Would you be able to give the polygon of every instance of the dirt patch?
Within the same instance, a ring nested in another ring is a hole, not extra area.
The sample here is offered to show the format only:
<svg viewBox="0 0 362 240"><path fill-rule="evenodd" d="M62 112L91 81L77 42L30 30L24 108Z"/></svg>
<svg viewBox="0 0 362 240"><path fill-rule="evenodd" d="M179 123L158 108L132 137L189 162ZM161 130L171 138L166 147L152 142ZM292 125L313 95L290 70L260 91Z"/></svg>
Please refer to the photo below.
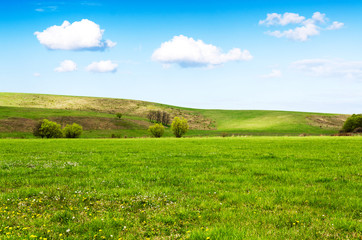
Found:
<svg viewBox="0 0 362 240"><path fill-rule="evenodd" d="M344 123L349 116L350 115L335 115L329 116L313 115L309 115L311 116L307 116L308 125L309 124L313 126L317 126L321 128L328 129L341 129Z"/></svg>
<svg viewBox="0 0 362 240"><path fill-rule="evenodd" d="M38 122L37 121L32 119L18 118L9 118L7 119L0 119L0 132L31 132L36 124Z"/></svg>

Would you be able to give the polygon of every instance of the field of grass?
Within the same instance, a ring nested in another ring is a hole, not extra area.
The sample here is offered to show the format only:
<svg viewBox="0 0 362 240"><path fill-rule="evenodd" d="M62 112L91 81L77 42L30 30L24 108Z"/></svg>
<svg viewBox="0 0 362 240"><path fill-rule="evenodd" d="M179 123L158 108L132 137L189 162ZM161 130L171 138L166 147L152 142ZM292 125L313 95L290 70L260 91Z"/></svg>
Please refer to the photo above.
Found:
<svg viewBox="0 0 362 240"><path fill-rule="evenodd" d="M361 181L362 159L362 137L232 137L228 138L144 139L71 139L28 140L0 139L0 239L205 239L362 239L362 186Z"/></svg>
<svg viewBox="0 0 362 240"><path fill-rule="evenodd" d="M63 125L74 122L83 125L83 123L91 123L81 137L86 138L109 138L113 134L125 137L150 137L147 129L150 124L147 119L147 113L151 110L159 110L168 112L171 116L182 116L188 119L191 130L186 136L253 135L260 136L294 136L302 134L315 135L332 135L339 131L348 115L299 112L280 111L244 110L215 110L193 109L135 100L105 98L83 97L35 94L15 93L0 93L0 138L33 138L31 130L38 120L46 118L56 121ZM120 112L124 113L123 120L115 123L115 112ZM167 128L165 136L173 135Z"/></svg>

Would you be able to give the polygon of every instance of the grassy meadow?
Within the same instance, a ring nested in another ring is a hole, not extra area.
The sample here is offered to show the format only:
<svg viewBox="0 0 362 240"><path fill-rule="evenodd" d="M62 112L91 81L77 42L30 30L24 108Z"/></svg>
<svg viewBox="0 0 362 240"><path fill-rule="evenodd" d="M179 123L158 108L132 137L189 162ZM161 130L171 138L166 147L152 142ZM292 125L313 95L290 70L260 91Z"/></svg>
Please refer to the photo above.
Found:
<svg viewBox="0 0 362 240"><path fill-rule="evenodd" d="M268 137L131 139L4 139L0 140L0 239L198 239L362 239L362 186L361 181L362 159L362 137L351 137Z"/></svg>

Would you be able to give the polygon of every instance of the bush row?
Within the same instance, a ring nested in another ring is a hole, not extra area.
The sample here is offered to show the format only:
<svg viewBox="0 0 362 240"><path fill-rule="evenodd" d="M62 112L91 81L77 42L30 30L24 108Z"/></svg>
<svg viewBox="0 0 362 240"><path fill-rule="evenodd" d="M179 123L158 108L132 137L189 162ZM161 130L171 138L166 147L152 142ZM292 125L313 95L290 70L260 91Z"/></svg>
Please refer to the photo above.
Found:
<svg viewBox="0 0 362 240"><path fill-rule="evenodd" d="M45 119L41 121L35 126L35 127L33 131L33 135L37 137L46 138L60 138L64 137L67 138L79 138L83 131L83 127L78 124L74 123L72 125L68 124L62 129L61 128L60 124L47 120L49 119Z"/></svg>
<svg viewBox="0 0 362 240"><path fill-rule="evenodd" d="M178 138L182 137L188 130L189 128L189 126L186 119L177 117L175 117L171 125L171 129L174 135ZM154 124L154 125L149 127L149 131L154 137L159 138L164 134L164 127L162 124L158 123Z"/></svg>

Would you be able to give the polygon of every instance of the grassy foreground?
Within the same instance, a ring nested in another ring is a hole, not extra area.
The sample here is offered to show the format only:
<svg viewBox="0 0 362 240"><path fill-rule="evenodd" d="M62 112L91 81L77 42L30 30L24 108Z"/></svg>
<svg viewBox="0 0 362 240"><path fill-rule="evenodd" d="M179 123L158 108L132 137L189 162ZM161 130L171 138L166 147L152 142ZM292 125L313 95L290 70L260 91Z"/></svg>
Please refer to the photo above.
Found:
<svg viewBox="0 0 362 240"><path fill-rule="evenodd" d="M361 187L362 153L362 137L253 137L239 138L150 139L44 140L0 140L0 239L361 239L362 195Z"/></svg>

